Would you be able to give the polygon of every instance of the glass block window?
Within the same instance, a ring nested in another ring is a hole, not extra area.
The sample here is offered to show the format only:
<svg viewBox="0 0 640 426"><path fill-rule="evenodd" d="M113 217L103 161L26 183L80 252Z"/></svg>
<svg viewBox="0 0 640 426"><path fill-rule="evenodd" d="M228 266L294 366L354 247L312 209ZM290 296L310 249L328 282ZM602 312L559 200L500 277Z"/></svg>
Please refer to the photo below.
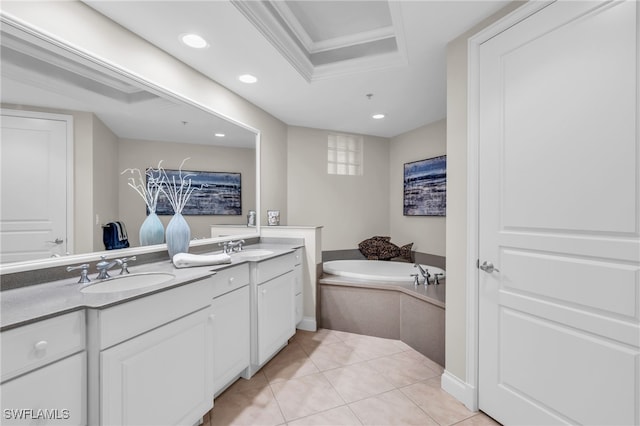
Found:
<svg viewBox="0 0 640 426"><path fill-rule="evenodd" d="M346 175L358 176L363 174L363 167L362 163L363 155L363 137L358 135L336 134L329 134L328 138L327 161L327 174Z"/></svg>

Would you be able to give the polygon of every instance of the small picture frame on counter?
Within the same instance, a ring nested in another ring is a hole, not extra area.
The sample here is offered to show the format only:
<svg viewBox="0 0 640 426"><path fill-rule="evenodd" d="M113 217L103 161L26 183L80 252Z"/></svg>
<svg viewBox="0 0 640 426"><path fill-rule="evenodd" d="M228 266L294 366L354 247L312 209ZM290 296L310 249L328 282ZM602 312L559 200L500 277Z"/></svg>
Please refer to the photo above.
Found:
<svg viewBox="0 0 640 426"><path fill-rule="evenodd" d="M247 226L250 227L255 227L256 225L256 211L254 210L249 210L247 217Z"/></svg>
<svg viewBox="0 0 640 426"><path fill-rule="evenodd" d="M267 222L269 226L278 226L280 223L280 211L278 210L268 210L267 213Z"/></svg>

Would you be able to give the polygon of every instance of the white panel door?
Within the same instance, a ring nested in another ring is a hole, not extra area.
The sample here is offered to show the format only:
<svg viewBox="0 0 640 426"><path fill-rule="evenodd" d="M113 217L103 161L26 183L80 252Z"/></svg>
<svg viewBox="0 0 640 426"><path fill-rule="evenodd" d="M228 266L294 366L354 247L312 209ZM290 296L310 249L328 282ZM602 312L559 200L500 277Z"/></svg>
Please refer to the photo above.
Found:
<svg viewBox="0 0 640 426"><path fill-rule="evenodd" d="M69 125L71 119L49 118L53 115L27 113L23 116L19 116L20 112L3 110L1 120L0 154L1 164L0 178L2 198L0 219L0 259L2 263L44 258L54 255L63 255L72 250L67 229L67 215L71 213L67 211L68 183L68 141L71 136L72 129Z"/></svg>
<svg viewBox="0 0 640 426"><path fill-rule="evenodd" d="M479 407L503 424L576 424L625 425L640 424L640 289L638 92L638 2L555 2L484 43L480 49L479 244Z"/></svg>

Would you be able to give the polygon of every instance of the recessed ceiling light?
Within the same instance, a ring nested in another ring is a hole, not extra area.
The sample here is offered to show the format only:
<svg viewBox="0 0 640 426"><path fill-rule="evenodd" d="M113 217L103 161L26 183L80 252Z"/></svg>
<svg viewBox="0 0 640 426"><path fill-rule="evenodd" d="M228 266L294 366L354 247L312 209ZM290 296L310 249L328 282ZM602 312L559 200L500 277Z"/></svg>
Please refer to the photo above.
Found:
<svg viewBox="0 0 640 426"><path fill-rule="evenodd" d="M377 120L385 118L385 115L380 113L372 115L372 118Z"/></svg>
<svg viewBox="0 0 640 426"><path fill-rule="evenodd" d="M243 74L245 75L240 75L238 78L241 82L249 84L256 83L258 78L250 74Z"/></svg>
<svg viewBox="0 0 640 426"><path fill-rule="evenodd" d="M179 39L186 45L190 47L200 49L205 48L209 45L206 40L197 34L190 33L188 34L182 34Z"/></svg>
<svg viewBox="0 0 640 426"><path fill-rule="evenodd" d="M225 137L225 134L223 133L215 133L215 136L220 138Z"/></svg>

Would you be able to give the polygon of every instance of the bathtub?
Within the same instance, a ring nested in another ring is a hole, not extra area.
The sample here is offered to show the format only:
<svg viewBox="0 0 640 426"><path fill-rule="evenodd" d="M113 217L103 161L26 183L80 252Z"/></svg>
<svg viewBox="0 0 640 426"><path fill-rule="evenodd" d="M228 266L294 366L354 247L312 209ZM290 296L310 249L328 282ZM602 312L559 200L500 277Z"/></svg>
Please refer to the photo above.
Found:
<svg viewBox="0 0 640 426"><path fill-rule="evenodd" d="M399 282L413 282L413 274L419 273L418 269L411 263L371 260L336 260L323 263L323 269L324 273L333 275L370 281ZM432 275L431 281L435 274L443 274L441 278L444 278L444 270L433 266L425 265L420 265ZM422 282L422 275L420 279Z"/></svg>

